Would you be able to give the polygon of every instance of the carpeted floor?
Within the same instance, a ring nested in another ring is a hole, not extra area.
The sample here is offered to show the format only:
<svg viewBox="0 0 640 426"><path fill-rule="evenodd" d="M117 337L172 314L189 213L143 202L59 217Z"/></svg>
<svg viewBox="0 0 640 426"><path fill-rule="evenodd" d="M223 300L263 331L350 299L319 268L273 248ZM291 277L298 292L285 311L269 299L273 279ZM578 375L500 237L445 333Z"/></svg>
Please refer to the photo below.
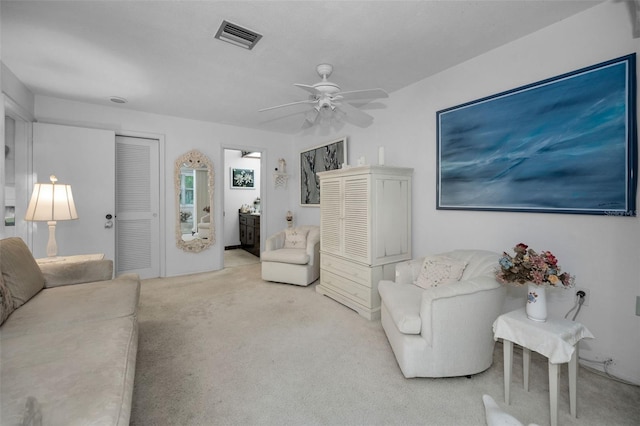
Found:
<svg viewBox="0 0 640 426"><path fill-rule="evenodd" d="M231 249L224 251L224 267L227 268L231 267L244 266L253 264L260 263L260 258L242 249Z"/></svg>
<svg viewBox="0 0 640 426"><path fill-rule="evenodd" d="M260 279L260 264L253 262L215 272L181 277L145 280L142 284L139 319L139 343L131 424L139 426L154 425L485 425L482 394L490 394L501 407L524 423L549 424L548 378L546 359L533 353L529 393L522 389L521 351L515 351L511 405L504 406L502 346L497 343L492 368L471 378L406 379L402 376L379 321L368 321L336 302L315 292L314 285L303 287L265 282ZM569 415L567 373L565 365L561 372L559 425L638 425L640 421L640 388L619 383L580 368L578 382L578 420Z"/></svg>

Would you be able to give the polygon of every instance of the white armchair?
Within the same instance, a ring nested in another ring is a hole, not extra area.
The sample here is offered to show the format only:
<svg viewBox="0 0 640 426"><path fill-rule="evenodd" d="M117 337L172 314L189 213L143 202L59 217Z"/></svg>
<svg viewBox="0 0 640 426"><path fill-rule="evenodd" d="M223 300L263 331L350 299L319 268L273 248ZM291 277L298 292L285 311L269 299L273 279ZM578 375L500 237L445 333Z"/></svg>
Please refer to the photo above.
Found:
<svg viewBox="0 0 640 426"><path fill-rule="evenodd" d="M306 225L281 231L269 237L265 242L265 251L261 253L262 280L306 286L317 280L320 274L320 236L319 227L314 225ZM284 247L292 244L286 244L287 234L291 231L295 231L299 236L304 235L307 240L298 240L303 242L299 248L293 247Z"/></svg>
<svg viewBox="0 0 640 426"><path fill-rule="evenodd" d="M395 282L381 280L378 287L381 298L381 322L404 377L443 377L466 376L481 372L490 367L493 361L494 343L492 325L501 312L507 290L495 280L494 273L499 257L497 253L480 250L455 250L441 255L467 262L462 276L458 282L425 289L414 284L419 276L424 258L415 259L397 264Z"/></svg>
<svg viewBox="0 0 640 426"><path fill-rule="evenodd" d="M198 234L202 237L206 238L209 233L211 228L210 215L211 214L207 214L201 217L199 224L198 222Z"/></svg>

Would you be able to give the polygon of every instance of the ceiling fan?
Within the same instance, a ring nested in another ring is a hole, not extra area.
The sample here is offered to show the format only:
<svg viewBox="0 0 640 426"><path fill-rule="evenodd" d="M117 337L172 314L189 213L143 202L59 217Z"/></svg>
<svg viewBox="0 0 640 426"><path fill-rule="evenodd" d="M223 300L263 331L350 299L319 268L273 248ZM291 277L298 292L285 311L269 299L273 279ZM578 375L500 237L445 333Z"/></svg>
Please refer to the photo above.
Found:
<svg viewBox="0 0 640 426"><path fill-rule="evenodd" d="M303 128L308 128L323 120L333 117L342 118L360 127L366 127L372 123L373 117L355 107L350 103L365 103L375 99L388 98L388 94L382 89L371 89L342 92L337 84L327 81L333 70L332 64L319 64L316 69L322 80L314 85L298 84L293 84L310 93L309 99L271 107L258 110L261 112L275 109L307 104L312 108L306 112Z"/></svg>

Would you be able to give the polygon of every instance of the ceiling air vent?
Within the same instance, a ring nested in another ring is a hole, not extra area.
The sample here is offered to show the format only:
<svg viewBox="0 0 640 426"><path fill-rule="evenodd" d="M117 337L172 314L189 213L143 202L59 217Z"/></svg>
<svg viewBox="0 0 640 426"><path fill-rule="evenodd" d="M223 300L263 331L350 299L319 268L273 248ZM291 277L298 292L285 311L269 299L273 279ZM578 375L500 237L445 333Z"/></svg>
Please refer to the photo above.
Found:
<svg viewBox="0 0 640 426"><path fill-rule="evenodd" d="M241 47L251 50L260 39L261 39L262 35L250 30L224 20L222 23L215 36L217 39L228 42Z"/></svg>

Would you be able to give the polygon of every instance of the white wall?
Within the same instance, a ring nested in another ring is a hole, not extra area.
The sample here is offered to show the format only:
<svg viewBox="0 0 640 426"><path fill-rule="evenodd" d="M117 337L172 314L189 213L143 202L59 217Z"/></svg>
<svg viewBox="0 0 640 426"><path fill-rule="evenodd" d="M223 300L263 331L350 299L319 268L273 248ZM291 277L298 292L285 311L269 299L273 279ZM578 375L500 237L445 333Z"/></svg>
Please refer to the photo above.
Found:
<svg viewBox="0 0 640 426"><path fill-rule="evenodd" d="M2 92L25 110L29 115L33 115L35 101L34 96L28 89L15 75L15 74L2 63L0 72L1 78Z"/></svg>
<svg viewBox="0 0 640 426"><path fill-rule="evenodd" d="M256 198L260 198L261 172L261 159L257 158L242 158L240 150L225 150L225 167L224 176L225 220L225 247L230 246L236 246L240 244L239 233L239 218L238 211L242 205L246 204L252 207ZM231 175L230 170L233 168L250 169L254 169L255 185L255 189L231 189ZM270 176L267 176L268 183Z"/></svg>
<svg viewBox="0 0 640 426"><path fill-rule="evenodd" d="M138 112L116 107L105 107L47 97L36 96L35 114L37 121L85 127L113 129L117 132L126 131L163 135L165 142L165 156L163 160L166 209L164 217L167 234L165 247L166 255L165 263L167 276L179 275L221 269L223 265L224 237L225 232L223 224L224 190L226 170L222 170L222 163L224 148L240 147L249 145L264 151L266 164L277 168L277 159L283 157L288 159L291 145L291 138L274 133L246 129L225 125ZM174 204L173 164L176 158L192 149L198 149L210 158L214 167L214 204L212 212L215 229L216 242L211 248L200 253L188 253L176 248L173 233L177 210ZM288 193L274 190L273 185L266 185L267 191L262 197L263 208L267 209L262 218L264 223L262 231L268 235L283 228L283 219L289 207ZM274 206L272 211L268 206Z"/></svg>
<svg viewBox="0 0 640 426"><path fill-rule="evenodd" d="M585 324L597 338L581 343L581 357L593 359L613 358L612 373L640 383L640 317L635 315L635 297L640 294L640 218L577 215L456 211L436 211L436 111L632 53L640 53L640 40L633 40L629 14L623 1L603 4L394 93L385 102L387 109L372 111L376 121L367 130L348 127L329 135L320 135L310 132L294 141L301 149L344 135L349 137L349 163L353 164L360 155L365 155L369 163L377 163L377 146L385 145L385 164L415 168L413 192L413 256L459 248L481 248L502 252L522 241L539 250L550 250L557 256L563 269L576 275L578 286L589 289L591 299L588 307L583 307L577 320ZM573 305L573 291L550 291L549 312L552 317L562 317ZM505 310L524 305L524 293L511 290ZM309 220L319 220L317 209L296 209Z"/></svg>

